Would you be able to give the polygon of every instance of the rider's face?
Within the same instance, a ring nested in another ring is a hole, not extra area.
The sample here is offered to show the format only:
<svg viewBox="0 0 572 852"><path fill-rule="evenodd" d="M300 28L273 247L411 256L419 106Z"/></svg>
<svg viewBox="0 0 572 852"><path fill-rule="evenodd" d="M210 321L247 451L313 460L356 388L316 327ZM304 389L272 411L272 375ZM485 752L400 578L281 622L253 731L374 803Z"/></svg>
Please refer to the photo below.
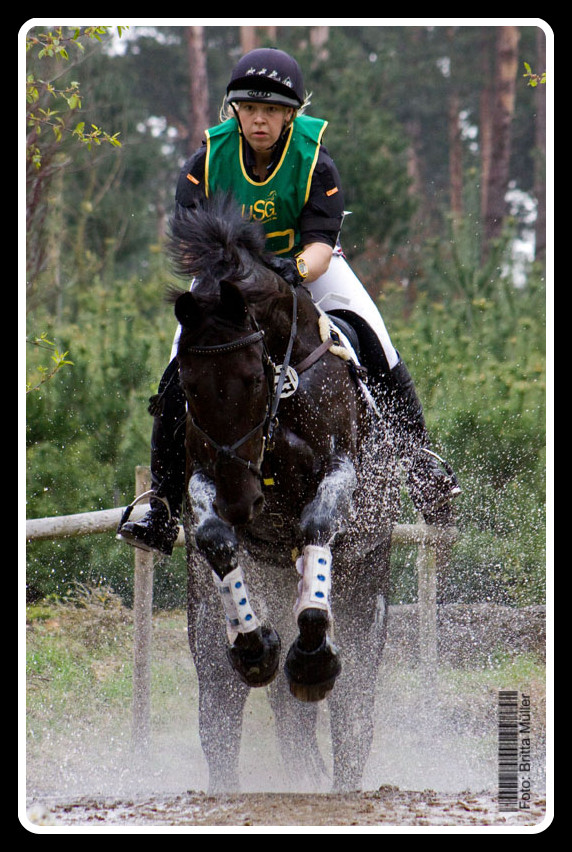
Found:
<svg viewBox="0 0 572 852"><path fill-rule="evenodd" d="M255 152L261 153L269 150L278 140L286 123L292 118L293 109L284 106L253 102L242 102L237 105L244 136Z"/></svg>

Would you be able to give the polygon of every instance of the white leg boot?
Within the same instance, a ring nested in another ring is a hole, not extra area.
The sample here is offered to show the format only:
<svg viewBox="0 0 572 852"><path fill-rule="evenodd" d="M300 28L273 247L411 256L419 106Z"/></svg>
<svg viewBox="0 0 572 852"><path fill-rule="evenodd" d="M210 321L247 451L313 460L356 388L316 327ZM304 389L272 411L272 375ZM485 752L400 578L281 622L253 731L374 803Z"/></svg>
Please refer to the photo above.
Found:
<svg viewBox="0 0 572 852"><path fill-rule="evenodd" d="M331 623L331 568L332 558L330 548L313 545L308 545L304 548L303 555L296 561L296 569L302 578L298 584L298 597L294 609L294 613L296 620L302 611L310 607L325 610L328 615L328 619Z"/></svg>
<svg viewBox="0 0 572 852"><path fill-rule="evenodd" d="M260 622L253 610L249 598L248 590L245 583L242 568L238 566L221 580L213 570L213 581L220 596L225 614L227 634L230 644L234 643L239 633L245 634L254 631L260 626Z"/></svg>

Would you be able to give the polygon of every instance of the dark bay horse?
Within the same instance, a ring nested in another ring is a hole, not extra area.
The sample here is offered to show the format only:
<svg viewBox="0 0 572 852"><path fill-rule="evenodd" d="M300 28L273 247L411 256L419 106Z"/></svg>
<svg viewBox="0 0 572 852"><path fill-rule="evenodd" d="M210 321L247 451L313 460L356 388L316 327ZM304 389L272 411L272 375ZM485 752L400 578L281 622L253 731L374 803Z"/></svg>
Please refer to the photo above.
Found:
<svg viewBox="0 0 572 852"><path fill-rule="evenodd" d="M190 291L171 295L181 330L177 356L181 383L187 399L188 504L184 519L189 567L188 611L190 644L199 680L199 727L212 791L237 789L242 714L250 688L268 686L283 762L298 779L330 773L319 751L316 736L316 702L328 696L333 762L333 788L358 789L372 741L377 673L385 640L391 530L399 508L398 471L390 441L370 406L352 360L304 287L292 287L263 263L264 236L257 226L245 222L231 200L223 197L193 211L179 210L171 223L170 253L179 274L195 278Z"/></svg>

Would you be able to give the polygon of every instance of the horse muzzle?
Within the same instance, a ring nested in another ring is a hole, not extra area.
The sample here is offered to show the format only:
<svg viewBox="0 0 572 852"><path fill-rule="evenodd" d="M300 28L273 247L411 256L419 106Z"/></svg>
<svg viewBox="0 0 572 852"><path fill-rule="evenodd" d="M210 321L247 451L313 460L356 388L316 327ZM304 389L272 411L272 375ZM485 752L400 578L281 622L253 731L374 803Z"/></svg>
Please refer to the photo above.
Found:
<svg viewBox="0 0 572 852"><path fill-rule="evenodd" d="M213 503L213 507L218 517L232 526L243 526L250 523L261 513L264 503L264 498L257 482L254 488L248 490L248 493L244 492L237 499L235 494L233 499L227 499L217 488L217 494Z"/></svg>

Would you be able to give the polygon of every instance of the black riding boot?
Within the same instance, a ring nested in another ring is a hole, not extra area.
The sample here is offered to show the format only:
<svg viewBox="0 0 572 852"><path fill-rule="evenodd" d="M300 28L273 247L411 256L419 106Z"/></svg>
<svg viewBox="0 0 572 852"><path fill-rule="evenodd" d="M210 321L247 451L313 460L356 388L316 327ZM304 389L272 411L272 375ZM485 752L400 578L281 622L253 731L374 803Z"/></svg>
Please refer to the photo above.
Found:
<svg viewBox="0 0 572 852"><path fill-rule="evenodd" d="M405 471L408 490L415 508L421 513L428 524L447 526L453 523L452 499L462 493L455 475L448 464L430 449L431 444L424 417L421 403L417 395L413 381L404 362L400 360L395 367L375 382L393 421L393 431L398 452Z"/></svg>
<svg viewBox="0 0 572 852"><path fill-rule="evenodd" d="M361 362L368 372L368 384L376 402L389 421L391 433L406 476L408 490L415 508L421 513L428 524L447 526L453 523L451 500L462 492L450 466L430 450L431 444L425 422L422 406L416 392L412 377L402 359L390 370L385 354L377 336L364 320L350 311L340 310L331 313L349 322L355 329L359 339Z"/></svg>
<svg viewBox="0 0 572 852"><path fill-rule="evenodd" d="M150 498L150 509L140 520L122 522L117 535L133 546L170 556L179 531L179 522L185 486L185 454L184 439L186 407L184 394L179 384L177 361L171 361L159 385L159 393L150 399L149 412L154 415L151 445L151 480L152 490L158 499Z"/></svg>

